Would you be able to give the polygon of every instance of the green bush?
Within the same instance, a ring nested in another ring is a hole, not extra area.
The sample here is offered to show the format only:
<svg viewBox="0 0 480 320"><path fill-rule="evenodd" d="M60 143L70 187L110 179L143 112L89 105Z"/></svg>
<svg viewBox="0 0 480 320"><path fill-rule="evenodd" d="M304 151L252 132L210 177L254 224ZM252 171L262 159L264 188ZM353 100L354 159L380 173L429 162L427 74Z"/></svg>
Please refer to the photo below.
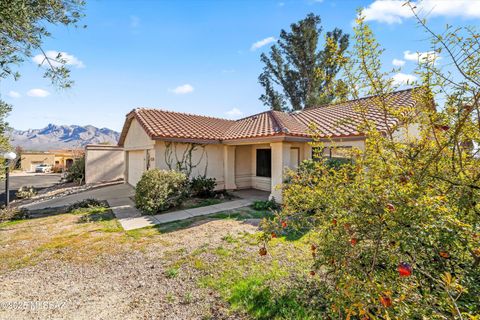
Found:
<svg viewBox="0 0 480 320"><path fill-rule="evenodd" d="M152 169L144 173L136 186L135 199L136 206L146 214L155 214L175 206L178 206L188 193L188 181L186 175L180 172L156 169Z"/></svg>
<svg viewBox="0 0 480 320"><path fill-rule="evenodd" d="M36 195L37 194L37 190L32 186L23 186L19 188L19 190L15 193L17 199L29 199Z"/></svg>
<svg viewBox="0 0 480 320"><path fill-rule="evenodd" d="M201 197L202 198L206 198L214 196L214 189L216 185L216 179L214 178L208 178L204 176L197 176L199 177L192 178L190 182L190 189L191 191L193 196Z"/></svg>
<svg viewBox="0 0 480 320"><path fill-rule="evenodd" d="M65 181L68 182L75 182L79 184L83 183L85 179L85 158L83 157L78 159L73 163L71 167L66 170Z"/></svg>
<svg viewBox="0 0 480 320"><path fill-rule="evenodd" d="M253 205L252 203L252 208L255 210L261 211L268 210L275 210L279 208L279 206L274 199L270 199L272 200L260 201L254 201Z"/></svg>

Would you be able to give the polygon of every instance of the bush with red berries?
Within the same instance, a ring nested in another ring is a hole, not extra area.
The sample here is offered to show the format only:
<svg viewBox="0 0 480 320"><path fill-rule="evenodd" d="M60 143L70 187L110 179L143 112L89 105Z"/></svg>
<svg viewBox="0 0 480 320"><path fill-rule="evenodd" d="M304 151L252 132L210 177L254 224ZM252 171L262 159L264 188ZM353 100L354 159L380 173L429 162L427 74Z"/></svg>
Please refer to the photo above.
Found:
<svg viewBox="0 0 480 320"><path fill-rule="evenodd" d="M364 150L352 149L349 154L353 161L334 167L328 165L327 160L311 161L302 164L298 170L289 172L283 191L283 207L274 219L263 223L265 239L275 236L302 235L311 242L312 268L310 273L324 293L325 306L313 306L324 313L324 319L477 319L480 314L480 162L479 152L480 132L480 85L470 84L442 92L448 96L442 109L437 110L432 106L435 90L446 87L433 82L437 79L431 68L425 71L426 85L412 91L416 106L390 104L386 93L392 90L391 82L382 78L377 52L379 48L367 26L359 19L355 37L357 54L351 59L363 59L364 65L357 73L351 70L350 79L356 79L358 86L351 91L361 89L362 83L368 83L367 93L379 95L375 98L378 114L395 115L398 121L390 123L380 130L365 116L359 128L367 137ZM480 76L480 64L468 65L468 75ZM409 138L408 133L413 127L419 133ZM318 140L313 146L322 151L323 144ZM359 102L358 113L366 112ZM480 62L480 52L472 53Z"/></svg>

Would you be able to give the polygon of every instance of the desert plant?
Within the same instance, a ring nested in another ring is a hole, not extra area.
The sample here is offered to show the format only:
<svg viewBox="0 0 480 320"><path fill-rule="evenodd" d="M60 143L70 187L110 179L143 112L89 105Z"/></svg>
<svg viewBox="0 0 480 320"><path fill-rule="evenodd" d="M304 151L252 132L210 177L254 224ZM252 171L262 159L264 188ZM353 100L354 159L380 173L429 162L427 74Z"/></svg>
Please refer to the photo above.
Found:
<svg viewBox="0 0 480 320"><path fill-rule="evenodd" d="M81 157L74 162L71 167L66 170L66 173L64 179L67 182L75 182L79 184L80 184L84 183L85 177L85 158Z"/></svg>
<svg viewBox="0 0 480 320"><path fill-rule="evenodd" d="M35 187L33 186L23 186L19 188L15 195L17 199L29 199L36 195L37 193L37 191Z"/></svg>
<svg viewBox="0 0 480 320"><path fill-rule="evenodd" d="M317 287L323 290L322 305L312 306L322 311L324 319L477 319L479 315L480 277L480 160L479 156L480 124L480 34L473 28L448 28L440 36L426 29L434 39L433 45L449 52L444 57L450 61L444 63L457 68L455 73L443 71L434 63L435 52L419 64L417 72L424 85L411 91L415 106L392 104L389 98L395 89L390 74L385 73L380 62L382 50L362 17L358 17L355 32L355 43L346 72L352 95L372 95L373 107L382 115L393 115L399 122L386 124L381 131L365 116L366 110L359 104L357 110L364 120L359 127L366 136L365 150L351 150L350 155L355 161L332 167L325 159L310 163L306 169L288 172L289 180L283 191L283 209L274 220L264 222L265 239L294 233L307 234L304 238L311 242L312 269L309 274L317 280ZM443 94L444 107L435 110L433 98L438 91ZM420 131L415 137L399 136L399 132L408 132L414 126ZM262 246L261 256L267 254L267 248ZM313 146L321 148L321 144L317 142ZM424 19L417 19L422 26Z"/></svg>
<svg viewBox="0 0 480 320"><path fill-rule="evenodd" d="M62 173L64 172L64 168L63 165L56 165L52 167L52 172L55 173Z"/></svg>
<svg viewBox="0 0 480 320"><path fill-rule="evenodd" d="M70 213L79 209L102 207L107 207L106 203L104 201L100 201L96 199L85 199L76 202L68 206L66 212Z"/></svg>
<svg viewBox="0 0 480 320"><path fill-rule="evenodd" d="M29 216L28 210L24 209L21 209L17 207L8 207L0 209L0 222L12 221L15 220L27 219Z"/></svg>
<svg viewBox="0 0 480 320"><path fill-rule="evenodd" d="M190 190L193 196L201 197L202 198L206 198L214 196L214 189L216 185L216 179L214 178L208 178L204 176L197 176L199 177L192 178L190 182Z"/></svg>
<svg viewBox="0 0 480 320"><path fill-rule="evenodd" d="M158 169L153 169L148 171L144 172L140 180L137 184L135 190L135 200L136 206L146 214L155 214L175 206L179 205L186 196L188 192L188 183L187 176L183 173L175 171L162 170Z"/></svg>

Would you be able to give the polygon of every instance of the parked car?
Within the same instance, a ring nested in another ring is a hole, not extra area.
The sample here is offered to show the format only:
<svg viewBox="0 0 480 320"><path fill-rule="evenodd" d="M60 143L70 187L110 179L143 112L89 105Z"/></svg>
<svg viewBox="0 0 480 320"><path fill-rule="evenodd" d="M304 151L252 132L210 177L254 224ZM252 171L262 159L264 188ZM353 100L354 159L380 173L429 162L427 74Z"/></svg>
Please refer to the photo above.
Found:
<svg viewBox="0 0 480 320"><path fill-rule="evenodd" d="M47 164L41 164L37 166L36 165L35 172L38 173L48 173L52 171L52 166Z"/></svg>

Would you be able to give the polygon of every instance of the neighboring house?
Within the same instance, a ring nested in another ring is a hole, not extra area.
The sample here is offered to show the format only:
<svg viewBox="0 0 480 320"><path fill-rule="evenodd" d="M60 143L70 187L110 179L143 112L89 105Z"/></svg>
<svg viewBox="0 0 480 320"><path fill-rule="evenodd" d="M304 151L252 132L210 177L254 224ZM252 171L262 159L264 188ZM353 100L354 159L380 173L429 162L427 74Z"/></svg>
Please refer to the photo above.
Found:
<svg viewBox="0 0 480 320"><path fill-rule="evenodd" d="M268 111L247 117L236 121L155 109L139 108L128 113L119 141L119 147L123 147L125 159L125 180L134 187L139 180L143 172L151 168L170 169L180 169L187 172L191 177L202 175L215 178L217 182L217 189L232 189L253 188L271 192L271 196L281 202L281 187L284 169L297 167L301 161L312 158L311 136L309 126L313 123L320 132L320 137L326 147L325 156L342 156L341 148L355 148L364 149L365 135L357 129L362 122L360 113L356 111L356 106L366 107L368 118L373 121L379 130L383 130L388 126L396 123L396 119L370 107L374 102L375 96L361 99L314 108L292 113ZM415 107L415 101L411 90L404 90L390 94L388 98L392 106L405 107Z"/></svg>
<svg viewBox="0 0 480 320"><path fill-rule="evenodd" d="M39 151L31 152L22 152L20 156L21 166L21 170L26 171L35 171L35 169L38 165L45 164L62 169L69 168L74 162L77 158L83 157L84 153L83 150L52 150L43 152Z"/></svg>

